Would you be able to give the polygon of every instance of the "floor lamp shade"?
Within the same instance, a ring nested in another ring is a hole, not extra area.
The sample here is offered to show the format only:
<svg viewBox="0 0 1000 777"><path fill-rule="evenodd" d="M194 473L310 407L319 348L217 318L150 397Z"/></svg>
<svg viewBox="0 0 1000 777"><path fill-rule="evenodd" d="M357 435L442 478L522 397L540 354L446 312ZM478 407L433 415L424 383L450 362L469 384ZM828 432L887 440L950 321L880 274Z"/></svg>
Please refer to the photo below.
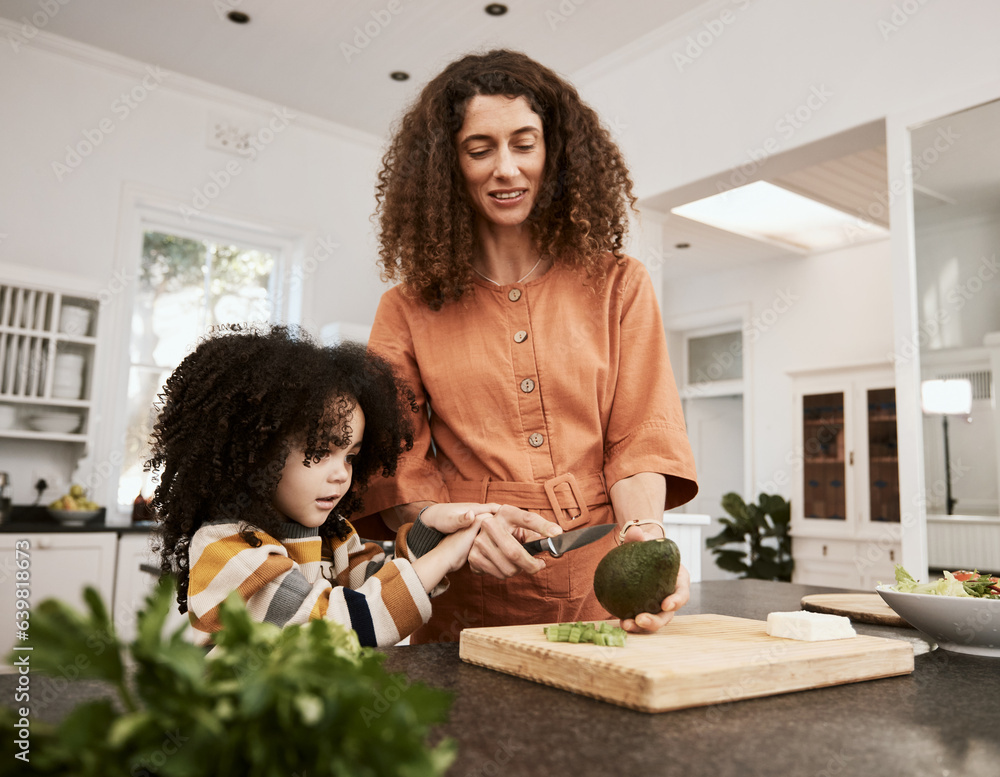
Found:
<svg viewBox="0 0 1000 777"><path fill-rule="evenodd" d="M966 379L938 379L923 381L921 385L921 403L924 414L932 415L970 415L972 407L972 383Z"/></svg>

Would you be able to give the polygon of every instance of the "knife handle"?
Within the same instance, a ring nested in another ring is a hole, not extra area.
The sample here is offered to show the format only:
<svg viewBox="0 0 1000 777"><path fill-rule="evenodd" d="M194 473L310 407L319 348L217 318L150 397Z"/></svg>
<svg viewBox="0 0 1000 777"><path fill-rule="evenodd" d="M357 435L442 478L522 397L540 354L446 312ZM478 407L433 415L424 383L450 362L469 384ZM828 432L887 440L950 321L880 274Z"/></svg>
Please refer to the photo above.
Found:
<svg viewBox="0 0 1000 777"><path fill-rule="evenodd" d="M550 553L554 557L558 558L560 555L552 544L548 537L524 543L522 546L530 555L534 556L546 551Z"/></svg>

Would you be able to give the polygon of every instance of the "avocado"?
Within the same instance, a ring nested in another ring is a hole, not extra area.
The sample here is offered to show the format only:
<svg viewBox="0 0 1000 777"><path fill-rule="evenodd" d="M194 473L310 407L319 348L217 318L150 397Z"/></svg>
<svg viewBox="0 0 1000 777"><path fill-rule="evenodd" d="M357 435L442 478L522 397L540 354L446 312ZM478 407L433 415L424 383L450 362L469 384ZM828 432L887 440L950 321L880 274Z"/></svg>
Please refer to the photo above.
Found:
<svg viewBox="0 0 1000 777"><path fill-rule="evenodd" d="M657 539L623 544L609 551L597 566L594 577L594 590L599 603L613 615L621 619L630 619L643 612L660 613L663 600L675 591L680 562L680 553L676 544L669 538Z"/></svg>

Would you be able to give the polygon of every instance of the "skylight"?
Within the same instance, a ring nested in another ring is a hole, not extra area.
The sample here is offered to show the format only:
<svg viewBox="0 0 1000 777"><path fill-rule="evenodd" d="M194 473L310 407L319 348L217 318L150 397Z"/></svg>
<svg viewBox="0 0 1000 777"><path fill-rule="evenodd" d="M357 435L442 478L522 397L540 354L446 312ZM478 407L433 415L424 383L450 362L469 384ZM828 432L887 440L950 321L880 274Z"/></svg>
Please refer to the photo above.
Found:
<svg viewBox="0 0 1000 777"><path fill-rule="evenodd" d="M888 237L889 232L884 228L768 182L759 181L671 209L674 214L721 229L802 253L820 252Z"/></svg>

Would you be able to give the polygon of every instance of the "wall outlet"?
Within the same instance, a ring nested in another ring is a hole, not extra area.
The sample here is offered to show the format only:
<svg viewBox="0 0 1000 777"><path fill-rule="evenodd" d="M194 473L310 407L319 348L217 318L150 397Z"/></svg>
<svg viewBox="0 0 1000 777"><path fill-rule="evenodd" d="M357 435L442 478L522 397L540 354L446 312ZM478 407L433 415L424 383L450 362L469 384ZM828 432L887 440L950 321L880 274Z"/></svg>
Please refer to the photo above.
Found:
<svg viewBox="0 0 1000 777"><path fill-rule="evenodd" d="M64 475L55 470L46 468L38 468L33 471L31 485L37 494L37 488L41 481L45 481L45 489L40 495L40 503L46 504L52 501L66 492L68 488Z"/></svg>
<svg viewBox="0 0 1000 777"><path fill-rule="evenodd" d="M207 134L207 147L239 155L245 154L250 148L250 140L253 135L253 130L247 128L235 120L229 118L217 116L210 116Z"/></svg>

